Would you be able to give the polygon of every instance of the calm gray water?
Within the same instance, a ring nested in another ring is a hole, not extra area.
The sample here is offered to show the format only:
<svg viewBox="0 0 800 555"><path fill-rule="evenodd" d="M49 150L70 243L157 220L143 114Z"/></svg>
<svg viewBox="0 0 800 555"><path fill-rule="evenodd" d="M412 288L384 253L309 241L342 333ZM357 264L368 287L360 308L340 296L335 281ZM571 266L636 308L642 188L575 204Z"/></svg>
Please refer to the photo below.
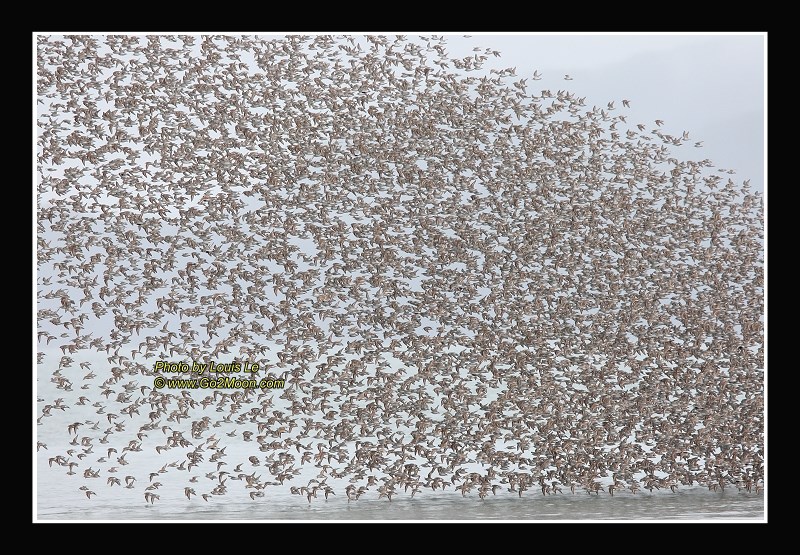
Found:
<svg viewBox="0 0 800 555"><path fill-rule="evenodd" d="M523 499L508 493L480 501L476 496L463 498L458 494L395 498L391 501L365 498L348 503L346 499L316 499L309 505L305 498L279 495L272 499L268 495L255 501L212 499L209 503L195 497L191 500L160 502L150 506L141 503L129 506L98 498L82 503L77 500L69 506L59 503L50 507L40 492L38 518L44 520L199 520L204 521L227 520L534 520L708 520L765 519L764 495L732 492L716 493L703 490L692 490L675 493L646 493L591 496L583 493L542 496L528 491Z"/></svg>

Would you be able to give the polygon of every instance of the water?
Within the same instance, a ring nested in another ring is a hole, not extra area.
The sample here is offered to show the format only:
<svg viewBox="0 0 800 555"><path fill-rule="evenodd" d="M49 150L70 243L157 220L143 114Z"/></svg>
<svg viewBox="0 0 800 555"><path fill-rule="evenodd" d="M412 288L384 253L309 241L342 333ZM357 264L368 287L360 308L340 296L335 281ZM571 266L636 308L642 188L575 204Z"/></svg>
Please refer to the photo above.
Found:
<svg viewBox="0 0 800 555"><path fill-rule="evenodd" d="M129 504L110 496L102 483L101 495L90 500L68 496L56 497L39 494L38 518L44 520L191 520L206 521L229 520L339 520L343 521L402 520L418 521L465 520L505 520L518 521L541 520L761 520L765 518L764 495L734 491L710 492L704 489L693 489L674 493L660 492L619 493L613 497L607 494L591 495L581 492L542 496L538 491L527 491L521 499L516 493L500 492L481 501L475 493L465 498L456 492L436 493L424 492L411 499L409 495L393 497L392 502L378 498L374 490L355 502L333 496L327 500L321 495L309 504L304 496L266 492L264 497L257 500L215 497L207 502L199 498L168 499L164 497L151 506L143 501ZM139 491L140 498L145 485Z"/></svg>

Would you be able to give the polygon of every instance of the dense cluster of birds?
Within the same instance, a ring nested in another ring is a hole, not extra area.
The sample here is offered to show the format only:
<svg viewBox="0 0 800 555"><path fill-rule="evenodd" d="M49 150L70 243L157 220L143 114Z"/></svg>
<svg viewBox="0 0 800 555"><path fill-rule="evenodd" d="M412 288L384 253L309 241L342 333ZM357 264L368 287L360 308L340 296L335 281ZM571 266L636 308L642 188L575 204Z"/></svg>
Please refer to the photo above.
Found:
<svg viewBox="0 0 800 555"><path fill-rule="evenodd" d="M533 90L541 75L518 76L516 68L484 70L498 52L478 46L470 57L451 57L446 37L222 36L39 36L37 48L38 126L37 255L39 455L50 463L40 482L56 472L89 499L130 494L132 502L158 503L170 483L192 501L210 502L234 491L258 502L280 488L313 500L402 496L435 489L483 499L494 494L628 494L693 486L759 492L764 484L763 202L760 194L708 160L690 161L700 145L661 121L627 122L628 98L596 107L568 90ZM283 388L155 388L155 377L198 377L155 372L155 362L259 362L259 376L286 380ZM125 465L158 460L149 473L126 474Z"/></svg>

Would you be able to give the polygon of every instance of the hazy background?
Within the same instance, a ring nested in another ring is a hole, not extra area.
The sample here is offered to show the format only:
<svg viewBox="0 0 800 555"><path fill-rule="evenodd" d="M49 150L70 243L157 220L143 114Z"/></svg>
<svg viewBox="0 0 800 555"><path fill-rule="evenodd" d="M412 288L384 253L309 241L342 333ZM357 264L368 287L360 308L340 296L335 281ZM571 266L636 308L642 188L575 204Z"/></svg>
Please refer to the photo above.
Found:
<svg viewBox="0 0 800 555"><path fill-rule="evenodd" d="M492 68L516 67L518 77L529 79L537 69L543 78L538 81L528 80L528 90L532 93L539 88L554 90L564 89L586 98L587 109L594 105L603 108L612 100L619 115L623 99L630 100L630 109L624 110L630 124L644 123L648 130L655 128L654 119L664 120L664 133L679 135L684 131L689 131L690 142L682 150L685 156L712 160L716 167L736 170L737 181L750 178L754 189L764 191L765 35L501 35L476 33L467 38L462 35L447 35L449 52L453 57L471 55L475 46L488 47L501 52L501 57L490 56L484 66L486 73ZM691 143L703 141L702 148L692 149ZM568 73L574 80L563 80Z"/></svg>

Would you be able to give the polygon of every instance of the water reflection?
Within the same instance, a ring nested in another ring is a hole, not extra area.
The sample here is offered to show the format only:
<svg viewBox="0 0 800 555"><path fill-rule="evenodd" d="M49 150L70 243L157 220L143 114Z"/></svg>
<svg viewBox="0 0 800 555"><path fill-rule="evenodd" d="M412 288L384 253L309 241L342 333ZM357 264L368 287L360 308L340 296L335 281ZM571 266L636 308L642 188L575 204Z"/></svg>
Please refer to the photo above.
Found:
<svg viewBox="0 0 800 555"><path fill-rule="evenodd" d="M364 499L349 503L344 499L315 500L310 505L298 496L272 499L266 496L262 502L213 500L204 504L174 502L138 507L94 503L86 510L76 513L72 507L39 508L39 519L106 519L110 513L119 519L188 520L475 520L654 520L764 519L764 496L727 491L723 493L696 490L665 493L607 496L590 496L585 494L517 497L510 495L490 497L483 501L451 495L429 496L414 498L396 498L391 502L375 499Z"/></svg>

